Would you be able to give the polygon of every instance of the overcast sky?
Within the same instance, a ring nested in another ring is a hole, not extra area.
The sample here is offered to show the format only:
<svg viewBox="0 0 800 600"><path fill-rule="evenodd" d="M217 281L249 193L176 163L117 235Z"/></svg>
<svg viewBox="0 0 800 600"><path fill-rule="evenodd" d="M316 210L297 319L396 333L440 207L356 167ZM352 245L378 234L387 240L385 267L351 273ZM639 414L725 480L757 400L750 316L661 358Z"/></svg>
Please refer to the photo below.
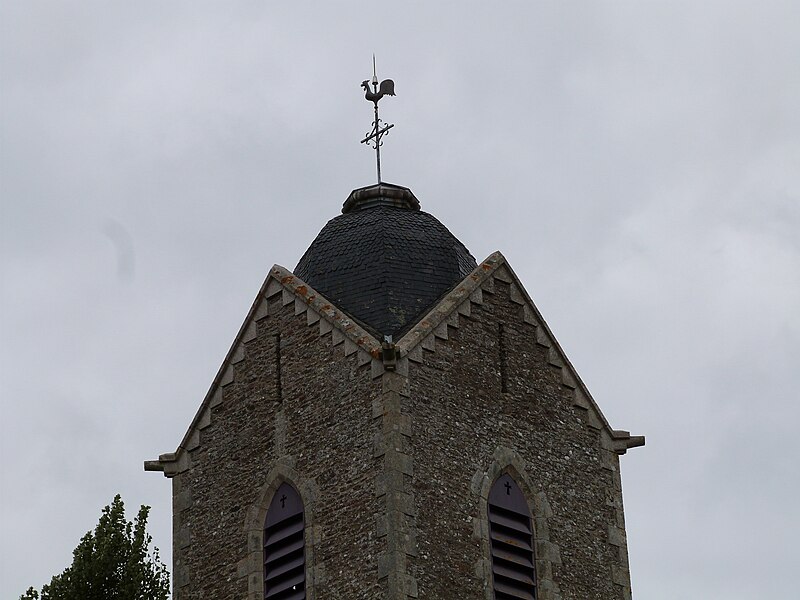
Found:
<svg viewBox="0 0 800 600"><path fill-rule="evenodd" d="M176 449L269 269L275 262L291 269L327 220L337 215L350 189L374 182L374 156L360 142L373 116L358 84L371 76L371 53L377 54L378 76L394 78L398 96L382 101L382 118L395 124L382 149L384 180L411 187L426 210L446 224L480 261L495 249L504 252L614 428L647 435L647 445L621 458L634 595L641 600L796 599L800 532L798 448L800 361L800 2L781 2L247 2L56 2L4 0L0 6L1 144L0 470L0 597L12 599L31 585L39 587L71 562L71 551L118 491L132 516L140 503L152 505L151 531L166 563L171 564L171 484L158 473L144 473L142 461Z"/></svg>

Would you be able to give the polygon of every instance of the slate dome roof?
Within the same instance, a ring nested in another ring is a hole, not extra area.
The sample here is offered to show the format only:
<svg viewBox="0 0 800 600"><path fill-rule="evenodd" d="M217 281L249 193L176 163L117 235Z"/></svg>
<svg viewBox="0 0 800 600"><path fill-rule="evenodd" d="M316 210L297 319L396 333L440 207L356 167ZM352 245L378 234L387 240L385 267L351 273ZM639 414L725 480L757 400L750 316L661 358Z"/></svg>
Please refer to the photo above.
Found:
<svg viewBox="0 0 800 600"><path fill-rule="evenodd" d="M343 205L342 214L329 221L309 247L294 269L295 274L349 315L379 335L397 336L413 324L441 297L471 272L477 265L475 259L461 242L436 218L420 209L419 202L409 188L382 183L353 191Z"/></svg>

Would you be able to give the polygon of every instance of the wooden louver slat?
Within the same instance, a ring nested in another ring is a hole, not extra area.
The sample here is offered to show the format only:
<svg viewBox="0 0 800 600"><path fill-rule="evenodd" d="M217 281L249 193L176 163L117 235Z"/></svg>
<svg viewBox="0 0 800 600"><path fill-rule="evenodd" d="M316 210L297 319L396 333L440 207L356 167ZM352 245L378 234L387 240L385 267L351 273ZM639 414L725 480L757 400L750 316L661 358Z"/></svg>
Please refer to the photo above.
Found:
<svg viewBox="0 0 800 600"><path fill-rule="evenodd" d="M498 600L536 600L536 588L535 563L530 512L522 491L513 479L507 474L497 479L491 489L489 496L488 511L494 596Z"/></svg>
<svg viewBox="0 0 800 600"><path fill-rule="evenodd" d="M287 483L283 483L276 491L268 510L263 534L264 580L264 600L305 600L305 553L304 536L305 530L304 511L302 501L296 490Z"/></svg>

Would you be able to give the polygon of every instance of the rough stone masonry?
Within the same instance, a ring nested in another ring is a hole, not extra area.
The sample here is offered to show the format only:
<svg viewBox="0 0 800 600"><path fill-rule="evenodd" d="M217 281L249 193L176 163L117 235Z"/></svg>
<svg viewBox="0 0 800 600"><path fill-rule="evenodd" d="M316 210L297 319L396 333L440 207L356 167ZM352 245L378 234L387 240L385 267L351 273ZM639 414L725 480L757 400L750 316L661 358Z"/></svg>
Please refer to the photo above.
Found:
<svg viewBox="0 0 800 600"><path fill-rule="evenodd" d="M177 450L145 464L148 470L160 470L173 481L173 580L175 600L210 598L264 599L262 540L266 511L277 488L285 481L297 488L305 507L306 597L313 600L392 599L494 599L487 514L488 489L498 476L508 472L525 493L533 520L537 597L543 600L629 599L631 595L618 457L645 440L610 427L502 254L494 253L418 315L411 315L392 342L282 267L272 268L206 397Z"/></svg>

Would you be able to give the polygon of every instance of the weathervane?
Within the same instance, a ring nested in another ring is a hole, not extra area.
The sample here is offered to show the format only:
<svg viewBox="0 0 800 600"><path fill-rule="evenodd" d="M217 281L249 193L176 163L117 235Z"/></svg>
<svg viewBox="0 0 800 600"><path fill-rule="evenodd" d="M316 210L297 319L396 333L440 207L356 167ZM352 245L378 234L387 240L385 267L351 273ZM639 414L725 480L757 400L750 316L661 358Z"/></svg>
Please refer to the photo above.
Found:
<svg viewBox="0 0 800 600"><path fill-rule="evenodd" d="M376 153L377 172L378 184L381 183L380 147L382 144L381 138L395 125L391 124L381 127L378 111L378 102L384 95L395 96L393 80L387 79L379 83L376 73L375 62L375 57L373 53L373 76L371 82L374 90L370 90L370 80L365 80L361 83L361 87L365 90L365 98L374 103L374 119L372 129L361 142L370 145L375 149Z"/></svg>

